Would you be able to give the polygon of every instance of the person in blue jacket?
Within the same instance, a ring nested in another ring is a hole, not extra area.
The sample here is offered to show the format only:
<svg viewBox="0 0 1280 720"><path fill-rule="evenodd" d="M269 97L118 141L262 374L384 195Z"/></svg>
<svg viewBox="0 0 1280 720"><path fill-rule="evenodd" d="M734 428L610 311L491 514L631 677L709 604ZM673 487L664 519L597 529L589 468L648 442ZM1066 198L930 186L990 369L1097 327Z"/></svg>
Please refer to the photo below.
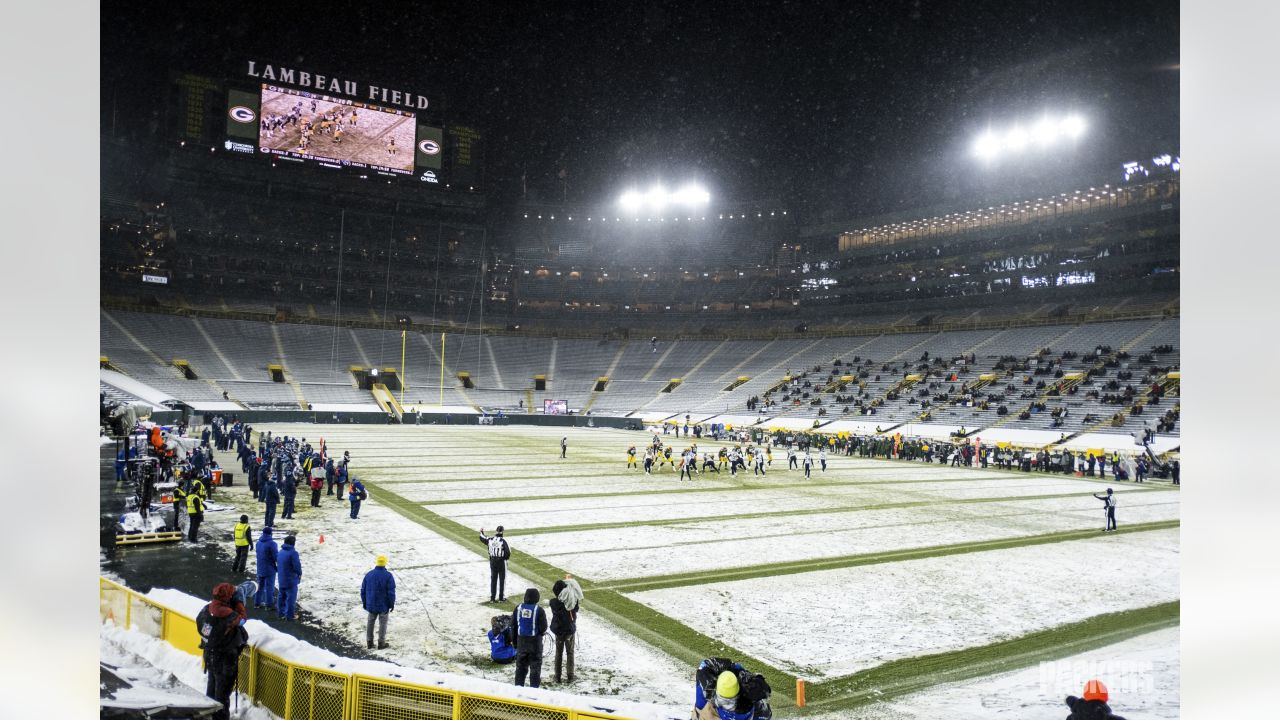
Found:
<svg viewBox="0 0 1280 720"><path fill-rule="evenodd" d="M381 555L376 558L376 565L364 577L360 592L362 606L368 614L366 636L368 648L372 649L374 645L373 637L375 621L378 625L378 650L387 648L386 633L389 613L394 609L396 597L394 576L386 568L387 558Z"/></svg>
<svg viewBox="0 0 1280 720"><path fill-rule="evenodd" d="M273 527L277 505L280 499L280 494L275 476L271 476L267 481L262 491L266 503L264 527Z"/></svg>
<svg viewBox="0 0 1280 720"><path fill-rule="evenodd" d="M517 655L515 678L515 685L524 687L527 674L530 687L540 687L541 667L543 658L542 651L543 647L542 640L548 628L546 613L539 604L540 594L538 588L529 588L525 591L523 602L514 609L511 618L511 624L515 631Z"/></svg>
<svg viewBox="0 0 1280 720"><path fill-rule="evenodd" d="M115 472L116 482L121 482L125 479L126 455L126 450L122 447L117 453L115 463Z"/></svg>
<svg viewBox="0 0 1280 720"><path fill-rule="evenodd" d="M741 664L725 658L707 658L700 663L696 672L694 717L698 720L771 720L772 714L768 701L771 690L763 676L749 672Z"/></svg>
<svg viewBox="0 0 1280 720"><path fill-rule="evenodd" d="M491 659L497 664L509 664L515 660L517 652L511 640L512 631L509 616L495 616L491 621L491 629L486 633L491 647Z"/></svg>
<svg viewBox="0 0 1280 720"><path fill-rule="evenodd" d="M357 519L362 501L368 497L365 488L359 479L353 477L349 491L350 513L350 519Z"/></svg>
<svg viewBox="0 0 1280 720"><path fill-rule="evenodd" d="M277 571L278 546L272 536L272 527L264 527L255 547L258 589L254 597L254 608L261 608L275 605L275 582Z"/></svg>
<svg viewBox="0 0 1280 720"><path fill-rule="evenodd" d="M291 622L295 620L298 588L302 574L302 569L299 555L295 548L296 539L292 534L285 538L284 543L278 554L278 583L280 590L278 605L279 616L283 619Z"/></svg>

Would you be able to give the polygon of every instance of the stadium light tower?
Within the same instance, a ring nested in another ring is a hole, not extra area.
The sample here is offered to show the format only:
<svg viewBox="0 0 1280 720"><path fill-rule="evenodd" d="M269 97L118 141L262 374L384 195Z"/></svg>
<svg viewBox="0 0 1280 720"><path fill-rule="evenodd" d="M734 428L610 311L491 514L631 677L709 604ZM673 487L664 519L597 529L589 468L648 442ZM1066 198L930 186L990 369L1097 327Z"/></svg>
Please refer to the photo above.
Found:
<svg viewBox="0 0 1280 720"><path fill-rule="evenodd" d="M1083 137L1087 128L1086 120L1080 115L1072 113L1055 117L1046 113L1028 129L1023 124L1016 124L1002 132L988 129L975 139L972 149L974 155L984 161L989 162L1005 155L1018 155L1031 149L1048 150L1063 141L1076 141Z"/></svg>
<svg viewBox="0 0 1280 720"><path fill-rule="evenodd" d="M689 209L702 208L710 202L710 193L703 187L693 183L686 184L676 191L668 191L659 182L643 193L634 189L627 190L619 197L618 204L623 210L632 215L638 215L643 208L657 213L668 207L674 206Z"/></svg>

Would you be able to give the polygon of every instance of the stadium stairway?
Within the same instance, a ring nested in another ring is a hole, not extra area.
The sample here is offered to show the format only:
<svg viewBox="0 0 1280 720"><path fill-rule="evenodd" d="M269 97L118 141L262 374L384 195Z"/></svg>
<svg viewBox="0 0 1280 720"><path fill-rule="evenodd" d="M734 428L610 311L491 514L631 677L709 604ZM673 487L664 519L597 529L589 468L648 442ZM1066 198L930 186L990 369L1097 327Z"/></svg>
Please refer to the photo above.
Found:
<svg viewBox="0 0 1280 720"><path fill-rule="evenodd" d="M607 379L612 378L629 345L629 341L623 341L619 346L608 368L600 377L606 381L605 387L607 390ZM595 389L600 387L599 382L596 383L588 399L579 412L584 415L590 410L603 390Z"/></svg>
<svg viewBox="0 0 1280 720"><path fill-rule="evenodd" d="M300 408L306 411L310 407L300 386L290 371L283 343L280 336L278 326L274 322L270 326L271 333L282 367L282 374L286 383L292 390Z"/></svg>
<svg viewBox="0 0 1280 720"><path fill-rule="evenodd" d="M494 381L499 389L506 390L507 386L504 381L495 355L490 340L488 336L481 336L480 341L484 346L494 375Z"/></svg>
<svg viewBox="0 0 1280 720"><path fill-rule="evenodd" d="M706 364L725 347L727 340L720 340L717 344L692 367L680 377L686 380L693 376Z"/></svg>
<svg viewBox="0 0 1280 720"><path fill-rule="evenodd" d="M105 318L131 342L145 353L158 365L168 366L171 364L163 360L140 340L113 316L105 310L100 310L101 314Z"/></svg>
<svg viewBox="0 0 1280 720"><path fill-rule="evenodd" d="M191 321L193 325L206 342L214 354L225 367L231 378L237 380L242 380L244 379L235 367L223 353L219 346L214 341L198 318L192 316Z"/></svg>
<svg viewBox="0 0 1280 720"><path fill-rule="evenodd" d="M679 340L667 343L667 348L653 364L647 372L642 376L641 380L646 381L651 380L654 373L664 362L676 347L680 344Z"/></svg>
<svg viewBox="0 0 1280 720"><path fill-rule="evenodd" d="M356 351L363 363L363 367L376 367L370 360L358 336L353 329L348 328L348 334L353 347Z"/></svg>
<svg viewBox="0 0 1280 720"><path fill-rule="evenodd" d="M377 383L372 386L371 392L374 399L383 411L392 414L399 420L403 420L403 410L398 401L385 384L381 383Z"/></svg>
<svg viewBox="0 0 1280 720"><path fill-rule="evenodd" d="M758 356L774 345L777 341L775 338L762 345L736 365L730 368L717 377L715 383L726 383L737 377L741 376L740 370L748 365Z"/></svg>

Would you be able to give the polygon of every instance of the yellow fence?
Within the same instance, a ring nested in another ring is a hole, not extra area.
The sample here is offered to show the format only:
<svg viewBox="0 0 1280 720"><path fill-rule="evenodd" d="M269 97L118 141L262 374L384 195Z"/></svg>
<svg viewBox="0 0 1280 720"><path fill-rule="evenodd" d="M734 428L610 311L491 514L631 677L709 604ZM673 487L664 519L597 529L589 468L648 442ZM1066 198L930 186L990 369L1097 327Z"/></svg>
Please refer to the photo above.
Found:
<svg viewBox="0 0 1280 720"><path fill-rule="evenodd" d="M522 701L356 674L346 674L299 664L251 646L240 655L237 689L283 720L626 720L613 715L602 715ZM194 619L151 600L111 580L100 578L100 613L102 620L112 619L118 626L134 629L160 639L189 654L200 655L199 640Z"/></svg>

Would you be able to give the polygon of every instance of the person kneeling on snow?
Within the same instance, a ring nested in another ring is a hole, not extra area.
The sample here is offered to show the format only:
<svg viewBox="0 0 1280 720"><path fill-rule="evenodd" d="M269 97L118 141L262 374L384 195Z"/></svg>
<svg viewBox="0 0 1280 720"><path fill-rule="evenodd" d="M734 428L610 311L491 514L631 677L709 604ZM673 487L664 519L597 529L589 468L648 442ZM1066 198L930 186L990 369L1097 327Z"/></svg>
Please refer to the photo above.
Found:
<svg viewBox="0 0 1280 720"><path fill-rule="evenodd" d="M1072 695L1066 698L1066 703L1072 712L1066 720L1124 720L1124 718L1113 714L1107 702L1108 698L1108 690L1100 680L1090 680L1085 685L1082 699Z"/></svg>
<svg viewBox="0 0 1280 720"><path fill-rule="evenodd" d="M692 720L771 720L772 712L767 700L771 693L771 689L762 675L750 673L740 664L725 658L707 658L700 663L695 676L695 703Z"/></svg>
<svg viewBox="0 0 1280 720"><path fill-rule="evenodd" d="M491 628L487 633L487 637L490 643L491 660L498 664L509 664L515 660L517 651L512 642L512 632L511 617L506 615L499 615L491 618Z"/></svg>

